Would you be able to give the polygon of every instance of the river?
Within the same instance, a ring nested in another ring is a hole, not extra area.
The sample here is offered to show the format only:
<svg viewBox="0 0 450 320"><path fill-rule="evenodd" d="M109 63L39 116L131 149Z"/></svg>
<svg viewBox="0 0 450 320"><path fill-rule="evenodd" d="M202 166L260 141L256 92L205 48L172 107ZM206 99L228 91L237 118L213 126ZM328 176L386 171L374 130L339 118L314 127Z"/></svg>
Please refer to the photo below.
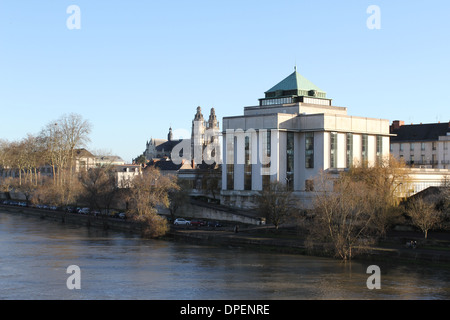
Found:
<svg viewBox="0 0 450 320"><path fill-rule="evenodd" d="M0 212L0 300L112 300L209 300L213 299L246 300L339 299L450 299L450 270L423 266L379 264L381 275L380 280L381 288L369 290L366 283L369 275L366 268L370 265L359 262L343 263L333 259L284 254L263 253L240 248L229 248L190 244L181 242L144 239L125 233L69 225L13 213ZM73 275L67 270L70 265L78 265L80 289L68 289L67 279Z"/></svg>

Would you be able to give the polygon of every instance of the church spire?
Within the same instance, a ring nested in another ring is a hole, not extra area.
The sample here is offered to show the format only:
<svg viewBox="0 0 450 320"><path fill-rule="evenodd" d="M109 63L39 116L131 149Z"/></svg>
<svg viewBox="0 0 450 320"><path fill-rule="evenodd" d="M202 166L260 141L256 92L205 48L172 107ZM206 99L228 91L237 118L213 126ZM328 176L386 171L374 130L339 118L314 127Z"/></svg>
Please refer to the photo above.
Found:
<svg viewBox="0 0 450 320"><path fill-rule="evenodd" d="M201 108L199 105L197 108L197 111L194 118L194 121L202 121L204 120L203 116L201 112Z"/></svg>
<svg viewBox="0 0 450 320"><path fill-rule="evenodd" d="M210 114L208 122L208 128L211 129L218 128L218 123L214 108L211 108Z"/></svg>

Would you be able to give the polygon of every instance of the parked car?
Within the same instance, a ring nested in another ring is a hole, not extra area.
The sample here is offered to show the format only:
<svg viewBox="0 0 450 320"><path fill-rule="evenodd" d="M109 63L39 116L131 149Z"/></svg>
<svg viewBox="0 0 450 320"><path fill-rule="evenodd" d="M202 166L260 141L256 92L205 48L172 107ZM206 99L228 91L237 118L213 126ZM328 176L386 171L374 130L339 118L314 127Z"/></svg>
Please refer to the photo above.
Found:
<svg viewBox="0 0 450 320"><path fill-rule="evenodd" d="M206 224L206 222L202 220L193 220L189 223L193 226L205 226Z"/></svg>
<svg viewBox="0 0 450 320"><path fill-rule="evenodd" d="M209 221L208 224L209 227L214 227L214 228L218 227L222 227L223 226L220 222L216 221Z"/></svg>
<svg viewBox="0 0 450 320"><path fill-rule="evenodd" d="M123 212L115 212L113 215L114 218L121 219L125 219L127 218L125 213Z"/></svg>
<svg viewBox="0 0 450 320"><path fill-rule="evenodd" d="M175 218L174 225L190 225L190 221L182 218L177 218L176 220Z"/></svg>
<svg viewBox="0 0 450 320"><path fill-rule="evenodd" d="M89 214L90 210L89 208L85 207L86 208L82 208L78 210L78 213L81 214Z"/></svg>

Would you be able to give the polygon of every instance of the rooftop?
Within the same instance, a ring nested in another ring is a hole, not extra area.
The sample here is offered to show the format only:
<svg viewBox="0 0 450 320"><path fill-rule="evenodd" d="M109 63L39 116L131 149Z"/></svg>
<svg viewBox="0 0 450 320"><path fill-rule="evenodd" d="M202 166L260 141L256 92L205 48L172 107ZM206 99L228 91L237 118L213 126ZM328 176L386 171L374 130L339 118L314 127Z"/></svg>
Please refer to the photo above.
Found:
<svg viewBox="0 0 450 320"><path fill-rule="evenodd" d="M326 97L326 92L321 89L313 83L300 74L295 70L294 72L277 84L267 91L265 93L266 97L281 96L291 95L304 96L304 95L311 96L314 91L316 96L324 98Z"/></svg>
<svg viewBox="0 0 450 320"><path fill-rule="evenodd" d="M399 121L395 121L391 127L391 133L398 135L391 137L391 142L408 141L438 141L440 136L447 136L450 132L450 122L441 123L419 124L403 125L403 122Z"/></svg>

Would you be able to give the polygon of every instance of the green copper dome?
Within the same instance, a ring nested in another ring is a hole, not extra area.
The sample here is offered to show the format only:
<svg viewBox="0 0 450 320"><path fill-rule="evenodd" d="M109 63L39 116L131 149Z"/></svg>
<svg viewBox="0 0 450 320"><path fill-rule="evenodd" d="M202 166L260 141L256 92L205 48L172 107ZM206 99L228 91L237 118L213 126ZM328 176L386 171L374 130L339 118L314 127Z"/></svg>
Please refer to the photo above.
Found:
<svg viewBox="0 0 450 320"><path fill-rule="evenodd" d="M271 97L284 96L315 96L321 98L326 98L326 92L322 90L310 81L301 75L295 70L295 71L283 80L267 91L265 93L267 98Z"/></svg>

